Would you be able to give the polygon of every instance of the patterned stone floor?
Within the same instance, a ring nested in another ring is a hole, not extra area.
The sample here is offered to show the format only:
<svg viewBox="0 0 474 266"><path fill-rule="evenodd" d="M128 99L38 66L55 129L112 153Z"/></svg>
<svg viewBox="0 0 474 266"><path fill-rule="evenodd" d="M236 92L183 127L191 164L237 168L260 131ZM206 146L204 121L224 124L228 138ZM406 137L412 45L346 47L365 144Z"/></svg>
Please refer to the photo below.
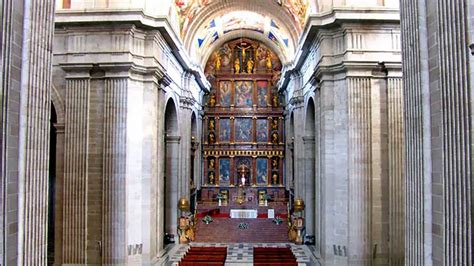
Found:
<svg viewBox="0 0 474 266"><path fill-rule="evenodd" d="M178 265L178 263L184 255L190 246L209 246L222 247L224 246L228 247L226 265L233 266L243 266L252 265L253 257L253 247L290 247L292 250L297 260L299 266L321 265L316 257L308 246L302 245L297 245L290 243L237 243L233 244L211 243L191 243L191 245L177 245L170 250L169 254L169 262L165 265Z"/></svg>

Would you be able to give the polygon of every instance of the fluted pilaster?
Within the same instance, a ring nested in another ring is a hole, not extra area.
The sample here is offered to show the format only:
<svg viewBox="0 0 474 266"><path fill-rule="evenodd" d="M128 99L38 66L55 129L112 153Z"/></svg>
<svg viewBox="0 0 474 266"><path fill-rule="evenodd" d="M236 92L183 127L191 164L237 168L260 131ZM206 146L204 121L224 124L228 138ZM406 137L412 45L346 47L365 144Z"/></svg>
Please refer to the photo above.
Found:
<svg viewBox="0 0 474 266"><path fill-rule="evenodd" d="M66 88L65 140L65 156L64 191L63 248L63 263L78 264L85 263L86 237L86 205L88 170L87 163L88 155L89 103L90 81L87 79L68 79Z"/></svg>
<svg viewBox="0 0 474 266"><path fill-rule="evenodd" d="M468 1L455 2L446 0L435 1L431 0L414 2L401 0L403 39L404 80L406 123L406 191L406 263L410 265L472 265L472 197L471 193L472 177L471 103L472 93L469 85L471 81L468 32L469 18Z"/></svg>
<svg viewBox="0 0 474 266"><path fill-rule="evenodd" d="M127 89L127 79L106 79L105 84L104 109L104 131L103 154L103 227L102 235L103 242L102 263L106 265L111 264L121 264L125 262L126 256L125 249L126 245L125 238L126 227L125 216L125 197L126 157Z"/></svg>
<svg viewBox="0 0 474 266"><path fill-rule="evenodd" d="M388 78L388 97L387 101L388 117L388 142L389 198L389 239L390 265L404 265L404 234L405 230L404 223L404 216L405 200L404 193L405 189L404 180L404 149L403 100L402 78Z"/></svg>
<svg viewBox="0 0 474 266"><path fill-rule="evenodd" d="M443 261L444 265L472 265L472 206L471 191L472 177L471 126L470 121L471 111L470 98L472 93L469 84L469 53L467 35L468 31L467 27L472 21L467 20L468 16L466 2L460 2L441 0L437 2L438 7L439 29L437 36L439 41L439 74L442 115L441 131L443 139L442 152L444 156L442 157L443 169L441 175L444 186L443 209L445 213L443 221L444 229L440 234L444 238L445 248L445 255Z"/></svg>
<svg viewBox="0 0 474 266"><path fill-rule="evenodd" d="M366 265L370 264L371 244L371 201L372 199L371 192L371 122L370 112L371 104L370 79L366 78L348 78L348 84L349 140L349 217L350 224L349 235L349 262L353 265Z"/></svg>

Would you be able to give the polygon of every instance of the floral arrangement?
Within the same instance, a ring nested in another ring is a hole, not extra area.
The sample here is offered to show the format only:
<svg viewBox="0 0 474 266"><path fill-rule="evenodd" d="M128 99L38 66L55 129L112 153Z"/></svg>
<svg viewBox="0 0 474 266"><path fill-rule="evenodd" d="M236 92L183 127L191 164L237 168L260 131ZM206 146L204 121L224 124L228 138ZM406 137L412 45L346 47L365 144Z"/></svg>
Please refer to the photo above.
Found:
<svg viewBox="0 0 474 266"><path fill-rule="evenodd" d="M202 220L202 222L205 222L203 223L208 224L212 222L213 220L211 216L210 215L206 215Z"/></svg>
<svg viewBox="0 0 474 266"><path fill-rule="evenodd" d="M264 197L265 201L266 199L267 201L271 199L271 196L269 194L265 194Z"/></svg>
<svg viewBox="0 0 474 266"><path fill-rule="evenodd" d="M274 223L278 225L282 223L284 221L278 216L276 217L272 220L273 222Z"/></svg>
<svg viewBox="0 0 474 266"><path fill-rule="evenodd" d="M220 200L221 200L225 199L223 194L222 193L218 193L217 195L217 199Z"/></svg>
<svg viewBox="0 0 474 266"><path fill-rule="evenodd" d="M238 228L241 229L248 229L249 228L249 224L245 222L241 222L240 224L239 222Z"/></svg>

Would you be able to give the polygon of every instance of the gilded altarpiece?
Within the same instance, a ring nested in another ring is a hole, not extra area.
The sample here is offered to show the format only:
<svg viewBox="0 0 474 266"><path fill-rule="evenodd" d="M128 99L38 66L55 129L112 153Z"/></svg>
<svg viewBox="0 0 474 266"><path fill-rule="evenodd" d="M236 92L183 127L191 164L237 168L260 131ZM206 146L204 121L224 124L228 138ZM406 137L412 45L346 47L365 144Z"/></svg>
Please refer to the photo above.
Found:
<svg viewBox="0 0 474 266"><path fill-rule="evenodd" d="M204 175L203 180L204 186L227 187L233 187L245 181L245 185L260 187L280 187L284 182L283 172L284 144L283 108L280 104L281 100L274 85L279 79L281 68L281 62L271 50L261 43L250 39L241 38L226 43L212 54L206 66L206 75L212 86L211 92L206 97L203 122L204 134L203 141Z"/></svg>

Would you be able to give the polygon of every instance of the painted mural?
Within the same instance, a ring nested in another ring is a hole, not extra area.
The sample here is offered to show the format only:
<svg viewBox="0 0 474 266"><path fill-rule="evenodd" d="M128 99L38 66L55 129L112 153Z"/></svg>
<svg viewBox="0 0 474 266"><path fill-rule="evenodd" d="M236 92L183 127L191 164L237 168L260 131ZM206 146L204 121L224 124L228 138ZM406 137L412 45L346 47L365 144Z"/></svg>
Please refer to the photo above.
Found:
<svg viewBox="0 0 474 266"><path fill-rule="evenodd" d="M252 119L248 118L236 118L235 121L235 140L238 142L251 142L252 140Z"/></svg>
<svg viewBox="0 0 474 266"><path fill-rule="evenodd" d="M268 140L268 124L267 119L258 119L256 128L257 126L256 132L257 138L257 142L267 142Z"/></svg>
<svg viewBox="0 0 474 266"><path fill-rule="evenodd" d="M235 84L235 105L238 107L252 107L253 103L253 82L251 81L236 81Z"/></svg>
<svg viewBox="0 0 474 266"><path fill-rule="evenodd" d="M189 25L191 24L197 15L200 10L209 4L213 0L175 0L175 5L176 5L179 18L179 22L181 31L181 36L183 36L188 30Z"/></svg>
<svg viewBox="0 0 474 266"><path fill-rule="evenodd" d="M228 158L220 158L219 161L219 183L222 185L229 184L230 178L230 159Z"/></svg>
<svg viewBox="0 0 474 266"><path fill-rule="evenodd" d="M258 106L261 107L267 107L268 103L268 92L269 94L268 86L268 82L266 81L257 81L257 98Z"/></svg>
<svg viewBox="0 0 474 266"><path fill-rule="evenodd" d="M232 85L231 81L221 81L219 84L219 102L220 106L225 107L229 107L231 103L231 95Z"/></svg>
<svg viewBox="0 0 474 266"><path fill-rule="evenodd" d="M219 121L219 141L222 142L229 142L230 140L231 129L230 126L230 119L226 118L221 118Z"/></svg>
<svg viewBox="0 0 474 266"><path fill-rule="evenodd" d="M257 184L266 185L268 182L268 160L265 158L257 158L256 162L257 174Z"/></svg>

